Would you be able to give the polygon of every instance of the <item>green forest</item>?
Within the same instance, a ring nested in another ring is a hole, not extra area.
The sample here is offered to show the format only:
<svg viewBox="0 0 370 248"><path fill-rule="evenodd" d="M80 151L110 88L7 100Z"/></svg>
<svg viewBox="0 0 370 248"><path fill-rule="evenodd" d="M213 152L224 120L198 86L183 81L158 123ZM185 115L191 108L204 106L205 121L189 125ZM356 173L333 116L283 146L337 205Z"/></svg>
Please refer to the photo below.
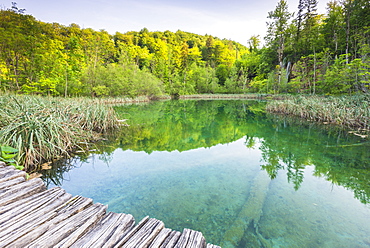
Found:
<svg viewBox="0 0 370 248"><path fill-rule="evenodd" d="M163 95L178 95L212 93L257 93L264 94L291 93L335 95L369 91L370 63L370 2L366 0L356 0L330 1L327 6L327 13L317 13L317 0L300 0L295 13L288 12L288 1L280 0L267 15L268 20L266 37L252 36L246 46L232 40L216 38L211 35L199 35L187 32L156 31L152 32L145 28L139 31L132 31L124 33L116 32L113 36L103 29L98 31L88 28L83 28L73 23L67 26L56 23L47 23L40 21L13 2L11 7L0 10L0 92L6 92L58 96L73 96L112 97L123 96L134 97L144 95L153 97Z"/></svg>

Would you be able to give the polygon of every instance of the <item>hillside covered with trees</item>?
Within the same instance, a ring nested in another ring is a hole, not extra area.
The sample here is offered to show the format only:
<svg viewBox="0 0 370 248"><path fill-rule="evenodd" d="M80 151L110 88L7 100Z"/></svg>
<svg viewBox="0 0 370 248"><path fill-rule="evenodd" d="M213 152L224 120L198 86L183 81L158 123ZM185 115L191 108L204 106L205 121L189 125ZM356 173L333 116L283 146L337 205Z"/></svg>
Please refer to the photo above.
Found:
<svg viewBox="0 0 370 248"><path fill-rule="evenodd" d="M268 13L268 30L263 48L260 36L252 36L247 47L237 42L208 35L201 35L180 31L151 32L145 28L139 31L132 31L124 33L117 32L113 35L103 30L98 31L72 24L65 26L55 23L46 23L38 20L13 4L11 8L0 10L0 91L33 94L71 96L128 96L133 97L141 95L155 96L165 94L176 95L210 93L242 93L247 92L274 93L342 94L369 91L370 63L370 2L366 0L357 0L331 1L327 7L327 13L321 14L316 12L317 0L300 0L296 13L288 13L288 1L280 0L274 9Z"/></svg>

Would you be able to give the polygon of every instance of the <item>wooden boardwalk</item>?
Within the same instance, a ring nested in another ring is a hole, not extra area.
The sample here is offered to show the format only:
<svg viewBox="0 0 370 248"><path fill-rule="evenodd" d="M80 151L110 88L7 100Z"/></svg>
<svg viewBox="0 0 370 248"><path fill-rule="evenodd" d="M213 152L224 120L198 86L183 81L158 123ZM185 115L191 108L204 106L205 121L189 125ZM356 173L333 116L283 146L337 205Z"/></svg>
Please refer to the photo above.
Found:
<svg viewBox="0 0 370 248"><path fill-rule="evenodd" d="M25 179L25 172L17 170L0 162L0 247L101 247L138 247L143 248L168 247L218 248L219 246L207 244L201 232L185 229L182 233L165 228L163 221L152 218L146 217L136 225L133 216L129 214L106 212L107 207L99 203L93 203L92 199L79 196L73 196L59 187L47 189L41 179L37 178L29 180Z"/></svg>

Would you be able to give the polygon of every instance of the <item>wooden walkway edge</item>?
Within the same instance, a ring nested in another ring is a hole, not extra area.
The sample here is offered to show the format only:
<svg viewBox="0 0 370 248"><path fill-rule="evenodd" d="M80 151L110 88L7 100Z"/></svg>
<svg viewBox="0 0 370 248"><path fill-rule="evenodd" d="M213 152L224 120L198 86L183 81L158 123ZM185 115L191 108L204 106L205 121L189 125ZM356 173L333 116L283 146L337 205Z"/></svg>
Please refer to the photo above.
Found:
<svg viewBox="0 0 370 248"><path fill-rule="evenodd" d="M27 247L97 247L152 248L221 248L217 245L207 244L201 232L185 229L182 233L166 228L162 221L152 218L146 217L136 225L134 217L129 214L106 212L107 207L99 203L93 203L92 199L79 196L73 196L58 186L47 190L41 179L37 178L29 180L25 179L26 173L0 162L0 247L22 248Z"/></svg>

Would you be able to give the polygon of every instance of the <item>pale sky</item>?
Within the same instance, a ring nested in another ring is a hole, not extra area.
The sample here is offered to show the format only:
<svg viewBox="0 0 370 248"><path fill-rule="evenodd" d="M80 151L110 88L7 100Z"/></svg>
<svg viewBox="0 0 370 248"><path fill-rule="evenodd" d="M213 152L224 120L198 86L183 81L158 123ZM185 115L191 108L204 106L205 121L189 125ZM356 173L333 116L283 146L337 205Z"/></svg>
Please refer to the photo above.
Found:
<svg viewBox="0 0 370 248"><path fill-rule="evenodd" d="M171 0L113 0L107 1L99 0L0 0L0 8L10 8L12 1L17 2L18 8L26 9L26 14L31 14L38 20L45 22L56 22L67 26L72 23L76 23L82 28L91 28L97 31L103 29L113 34L117 31L123 33L130 31L139 31L145 27L150 31L164 31L168 30L174 32L180 30L202 35L208 34L223 39L230 39L246 45L249 38L254 35L260 35L261 41L266 33L266 24L268 12L274 10L279 0ZM328 0L318 0L318 14L325 14ZM288 0L290 12L297 12L298 0Z"/></svg>

